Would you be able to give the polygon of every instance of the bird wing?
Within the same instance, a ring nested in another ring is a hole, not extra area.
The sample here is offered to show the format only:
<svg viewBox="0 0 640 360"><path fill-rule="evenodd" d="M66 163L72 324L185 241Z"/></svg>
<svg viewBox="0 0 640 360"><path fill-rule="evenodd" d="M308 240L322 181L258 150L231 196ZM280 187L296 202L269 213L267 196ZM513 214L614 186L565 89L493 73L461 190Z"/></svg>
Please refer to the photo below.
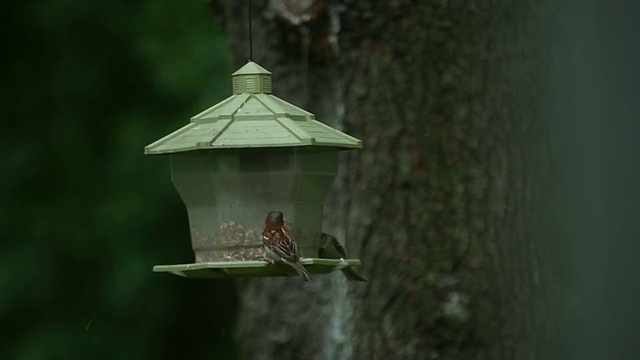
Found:
<svg viewBox="0 0 640 360"><path fill-rule="evenodd" d="M323 254L323 256L338 257L346 258L347 257L345 249L334 236L322 232L321 236L322 244L319 249L319 253Z"/></svg>
<svg viewBox="0 0 640 360"><path fill-rule="evenodd" d="M279 256L284 260L291 262L298 262L297 250L297 246L289 234L285 227L278 230L271 230L270 233L272 240L267 245Z"/></svg>

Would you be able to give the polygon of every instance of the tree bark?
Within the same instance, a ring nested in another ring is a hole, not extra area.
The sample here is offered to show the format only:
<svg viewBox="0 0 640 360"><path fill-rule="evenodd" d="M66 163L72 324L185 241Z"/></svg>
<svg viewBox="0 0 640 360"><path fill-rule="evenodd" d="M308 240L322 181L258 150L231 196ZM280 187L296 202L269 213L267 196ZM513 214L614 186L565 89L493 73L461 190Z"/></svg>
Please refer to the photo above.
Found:
<svg viewBox="0 0 640 360"><path fill-rule="evenodd" d="M273 94L315 113L318 119L364 141L364 150L342 152L339 176L325 206L324 230L346 243L349 255L362 259L361 272L369 283L347 283L339 273L316 277L307 285L294 279L258 279L241 282L242 305L239 332L248 359L522 359L545 358L550 288L543 235L546 178L548 174L548 118L542 110L547 61L546 8L545 2L489 1L273 1L253 3L253 60L273 72ZM244 64L249 52L246 1L211 2L229 36L234 69Z"/></svg>

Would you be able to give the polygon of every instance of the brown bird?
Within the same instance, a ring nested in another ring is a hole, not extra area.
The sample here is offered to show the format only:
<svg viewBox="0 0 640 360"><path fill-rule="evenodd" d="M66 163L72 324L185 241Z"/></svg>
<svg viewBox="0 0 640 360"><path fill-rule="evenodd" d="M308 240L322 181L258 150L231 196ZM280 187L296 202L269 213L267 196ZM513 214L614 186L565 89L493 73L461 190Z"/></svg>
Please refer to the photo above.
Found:
<svg viewBox="0 0 640 360"><path fill-rule="evenodd" d="M322 233L321 238L320 246L318 251L318 255L320 258L335 259L343 259L347 257L344 247L340 244L336 238L326 233ZM342 273L349 281L353 281L366 282L367 280L358 274L350 267L346 267L341 269Z"/></svg>
<svg viewBox="0 0 640 360"><path fill-rule="evenodd" d="M308 281L312 278L309 273L300 262L297 252L297 246L284 224L283 213L276 211L271 211L267 216L265 222L265 227L263 233L263 243L266 254L265 260L271 263L275 261L281 261L290 266L297 272L304 281Z"/></svg>

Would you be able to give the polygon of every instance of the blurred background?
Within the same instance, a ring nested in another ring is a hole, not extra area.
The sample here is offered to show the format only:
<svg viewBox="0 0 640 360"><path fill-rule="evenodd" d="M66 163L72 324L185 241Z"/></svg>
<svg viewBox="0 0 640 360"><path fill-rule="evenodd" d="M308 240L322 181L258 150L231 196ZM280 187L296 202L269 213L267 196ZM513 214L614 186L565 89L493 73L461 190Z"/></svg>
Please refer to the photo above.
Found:
<svg viewBox="0 0 640 360"><path fill-rule="evenodd" d="M0 128L0 359L147 359L232 357L239 353L235 325L238 305L234 282L186 280L150 272L153 265L193 261L185 209L170 180L168 158L143 156L143 147L186 123L191 116L230 95L230 63L228 45L207 4L199 1L142 0L138 1L36 0L4 3L3 40ZM638 5L632 2L589 1L566 1L555 16L552 81L554 184L553 240L555 273L569 296L561 301L575 312L561 319L564 337L558 341L558 358L581 359L628 358L638 350L640 294L637 277L640 272L639 200L640 68Z"/></svg>
<svg viewBox="0 0 640 360"><path fill-rule="evenodd" d="M2 155L0 189L0 359L128 359L203 358L202 354L233 349L232 330L227 326L234 322L235 291L232 283L188 281L151 272L152 265L192 262L186 211L170 180L168 158L143 156L144 146L187 123L191 116L230 95L230 74L226 43L207 6L200 1L99 1L95 2L38 0L5 3L1 25L3 41L0 147Z"/></svg>

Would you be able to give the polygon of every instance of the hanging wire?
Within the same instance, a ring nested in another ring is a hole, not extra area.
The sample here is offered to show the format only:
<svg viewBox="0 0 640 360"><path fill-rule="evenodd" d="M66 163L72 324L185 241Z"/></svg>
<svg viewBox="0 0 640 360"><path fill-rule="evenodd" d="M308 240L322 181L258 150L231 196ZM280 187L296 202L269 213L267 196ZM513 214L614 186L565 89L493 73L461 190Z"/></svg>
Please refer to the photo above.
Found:
<svg viewBox="0 0 640 360"><path fill-rule="evenodd" d="M252 2L251 0L247 0L248 8L248 14L249 34L249 61L252 61L253 57L252 36L252 8L251 4Z"/></svg>

